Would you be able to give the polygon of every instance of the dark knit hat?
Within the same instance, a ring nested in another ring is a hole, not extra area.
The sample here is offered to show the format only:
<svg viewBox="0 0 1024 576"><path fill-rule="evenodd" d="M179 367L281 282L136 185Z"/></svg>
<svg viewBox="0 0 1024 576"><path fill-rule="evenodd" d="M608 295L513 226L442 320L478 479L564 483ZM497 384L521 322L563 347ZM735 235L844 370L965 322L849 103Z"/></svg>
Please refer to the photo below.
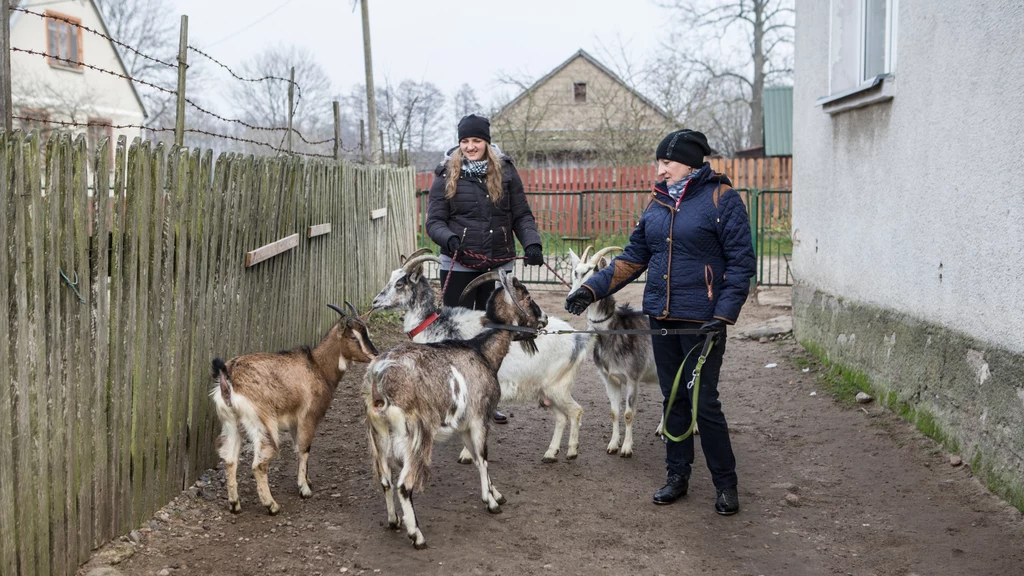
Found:
<svg viewBox="0 0 1024 576"><path fill-rule="evenodd" d="M692 168L698 168L702 166L704 161L704 156L711 154L712 150L708 144L706 136L702 133L694 130L683 129L667 135L659 144L656 151L656 159L666 159L681 163Z"/></svg>
<svg viewBox="0 0 1024 576"><path fill-rule="evenodd" d="M482 139L489 143L491 142L490 127L490 123L487 118L471 114L463 117L459 122L458 127L458 137L460 141L466 138L474 137Z"/></svg>

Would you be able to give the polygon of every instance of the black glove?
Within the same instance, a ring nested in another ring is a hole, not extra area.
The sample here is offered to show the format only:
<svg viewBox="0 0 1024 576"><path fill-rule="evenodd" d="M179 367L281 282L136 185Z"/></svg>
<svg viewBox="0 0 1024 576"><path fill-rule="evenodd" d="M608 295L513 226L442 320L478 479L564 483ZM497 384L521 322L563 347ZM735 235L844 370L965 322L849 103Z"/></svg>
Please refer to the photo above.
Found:
<svg viewBox="0 0 1024 576"><path fill-rule="evenodd" d="M565 309L569 312L575 315L579 315L583 313L590 304L594 302L594 295L591 290L585 287L581 287L573 292L566 298Z"/></svg>
<svg viewBox="0 0 1024 576"><path fill-rule="evenodd" d="M531 244L525 248L526 263L529 265L538 266L543 265L544 261L542 247L540 244Z"/></svg>
<svg viewBox="0 0 1024 576"><path fill-rule="evenodd" d="M447 242L447 248L451 254L455 254L461 247L461 242L459 237L452 235Z"/></svg>
<svg viewBox="0 0 1024 576"><path fill-rule="evenodd" d="M714 338L719 338L726 332L726 324L722 319L714 318L711 320L704 323L701 327L702 330L706 330L714 334Z"/></svg>

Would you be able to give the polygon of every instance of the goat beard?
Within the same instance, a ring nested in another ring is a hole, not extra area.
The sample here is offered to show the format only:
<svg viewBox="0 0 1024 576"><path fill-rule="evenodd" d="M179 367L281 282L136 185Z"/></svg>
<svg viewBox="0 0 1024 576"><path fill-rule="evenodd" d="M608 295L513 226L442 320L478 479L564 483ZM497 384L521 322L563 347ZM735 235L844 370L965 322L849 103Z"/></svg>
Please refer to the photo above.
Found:
<svg viewBox="0 0 1024 576"><path fill-rule="evenodd" d="M535 342L535 338L531 338L518 341L521 347L525 353L529 355L533 355L537 353L538 349Z"/></svg>

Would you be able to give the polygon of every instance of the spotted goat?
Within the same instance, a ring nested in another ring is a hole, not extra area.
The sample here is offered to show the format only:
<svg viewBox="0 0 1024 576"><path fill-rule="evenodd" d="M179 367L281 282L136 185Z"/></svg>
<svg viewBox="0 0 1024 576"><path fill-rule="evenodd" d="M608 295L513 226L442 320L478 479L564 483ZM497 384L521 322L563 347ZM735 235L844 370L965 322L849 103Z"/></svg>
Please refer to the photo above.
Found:
<svg viewBox="0 0 1024 576"><path fill-rule="evenodd" d="M580 427L583 411L571 394L580 365L584 360L591 340L586 334L568 335L541 335L532 341L538 351L536 357L517 346L511 350L498 371L502 403L531 402L555 413L555 431L541 461L547 463L556 463L566 425L570 425L566 458L572 460L578 456ZM411 255L400 268L393 271L387 285L377 294L372 305L374 310L404 311L403 330L417 343L437 342L450 339L461 340L470 339L484 331L485 312L461 307L437 307L435 293L423 271L425 262L441 262L436 256L423 253L430 250L423 249ZM550 316L547 327L552 330L569 330L572 326L560 319ZM468 450L463 450L458 461L467 464L472 462Z"/></svg>
<svg viewBox="0 0 1024 576"><path fill-rule="evenodd" d="M316 348L303 347L278 353L255 353L235 357L225 362L218 357L213 360L214 387L211 393L222 428L218 442L220 458L224 459L229 506L232 513L241 512L237 481L237 469L244 433L253 445L254 457L252 467L260 501L271 515L277 514L281 508L272 496L267 478L270 460L277 454L280 431L290 431L298 459L297 482L301 497L307 498L312 495L308 474L308 462L311 444L317 427L331 404L335 390L351 362L369 363L378 353L369 336L364 317L360 317L354 307L346 302L347 312L336 306L327 305L341 316Z"/></svg>
<svg viewBox="0 0 1024 576"><path fill-rule="evenodd" d="M464 291L469 291L483 283L498 280L499 285L488 301L484 319L488 326L470 339L425 343L406 342L389 349L374 360L366 371L364 393L367 411L367 429L374 474L384 490L389 527L397 528L403 524L416 549L426 548L426 541L418 525L412 501L413 491L422 491L428 480L434 443L458 433L479 471L482 499L490 513L499 513L506 500L491 481L488 470L487 440L490 417L502 397L497 372L515 340L531 343L534 333L507 329L497 325L538 329L546 326L547 318L522 283L501 269L478 277ZM392 465L401 466L397 478L397 498L402 510L402 519L397 516L393 488Z"/></svg>
<svg viewBox="0 0 1024 576"><path fill-rule="evenodd" d="M653 387L658 390L658 381L651 336L644 334L598 334L594 336L592 357L604 385L611 406L612 436L607 448L608 455L618 452L621 457L628 458L632 456L633 446L632 426L636 409L640 387ZM628 306L617 307L615 297L609 296L590 304L587 310L588 330L644 330L650 327L647 318L643 313ZM609 252L623 250L616 246L605 247L587 258L592 247L588 246L581 257L569 250L572 269L572 291L578 289L583 283L609 263L605 257ZM619 415L623 397L625 391L625 409L622 414L625 430L620 449ZM662 423L660 421L655 434L661 435Z"/></svg>

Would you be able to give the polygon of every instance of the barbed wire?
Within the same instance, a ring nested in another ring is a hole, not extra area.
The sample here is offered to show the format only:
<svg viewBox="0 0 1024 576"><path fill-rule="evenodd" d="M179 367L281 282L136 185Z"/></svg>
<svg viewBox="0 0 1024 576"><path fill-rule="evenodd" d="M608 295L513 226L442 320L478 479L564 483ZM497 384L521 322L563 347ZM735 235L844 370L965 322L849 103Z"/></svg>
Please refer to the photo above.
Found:
<svg viewBox="0 0 1024 576"><path fill-rule="evenodd" d="M67 63L79 67L84 67L106 74L141 84L171 95L177 95L177 91L168 89L146 81L138 79L116 72L95 66L90 64L37 51L12 46L11 51L35 55L54 60Z"/></svg>
<svg viewBox="0 0 1024 576"><path fill-rule="evenodd" d="M187 45L188 49L208 59L217 65L223 68L232 76L238 80L245 82L254 83L270 80L275 80L290 83L297 89L298 95L298 99L301 99L301 85L294 81L286 78L268 75L261 78L245 78L234 72L230 67L203 51L191 45Z"/></svg>
<svg viewBox="0 0 1024 576"><path fill-rule="evenodd" d="M12 7L9 11L15 11L36 16L45 19L49 19L61 21L74 26L103 38L136 54L146 59L170 68L177 68L177 64L173 64L148 55L127 44L119 41L103 33L74 21L68 18L53 14L44 14L21 8Z"/></svg>
<svg viewBox="0 0 1024 576"><path fill-rule="evenodd" d="M134 124L105 124L55 120L20 116L12 116L12 120L17 120L57 125L65 127L89 127L100 126L113 129L138 129L153 132L174 132L175 128L163 127L150 127ZM184 132L204 135L244 143L266 147L280 153L322 158L333 159L333 155L321 154L313 152L301 152L291 151L263 142L241 137L217 133L195 128L185 128Z"/></svg>

